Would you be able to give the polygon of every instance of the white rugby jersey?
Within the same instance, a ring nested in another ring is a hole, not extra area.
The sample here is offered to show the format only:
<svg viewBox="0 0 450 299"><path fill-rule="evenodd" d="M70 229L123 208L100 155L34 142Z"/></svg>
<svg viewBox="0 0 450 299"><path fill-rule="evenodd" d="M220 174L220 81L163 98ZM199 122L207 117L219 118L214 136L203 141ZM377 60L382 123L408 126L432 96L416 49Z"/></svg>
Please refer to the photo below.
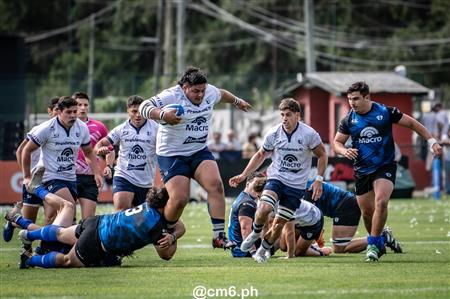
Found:
<svg viewBox="0 0 450 299"><path fill-rule="evenodd" d="M319 222L322 216L322 214L319 208L318 208L313 204L305 200L302 200L300 205L298 209L294 212L294 218L295 224L297 224L303 227L304 226L310 226L314 225L318 222Z"/></svg>
<svg viewBox="0 0 450 299"><path fill-rule="evenodd" d="M161 156L174 156L178 155L185 156L189 156L205 148L208 134L214 105L220 101L221 97L220 90L213 85L207 84L204 97L202 103L198 106L194 105L186 96L182 88L178 85L165 90L159 94L145 101L141 106L142 108L146 105L161 108L169 104L176 103L182 105L185 112L180 123L176 125L160 125L159 128L156 146L156 153Z"/></svg>
<svg viewBox="0 0 450 299"><path fill-rule="evenodd" d="M38 149L32 152L31 154L31 158L30 171L33 171L34 169L38 164L40 158L41 152L41 148L38 148ZM38 126L34 126L27 134L27 136L35 130ZM29 141L30 139L27 137L26 139Z"/></svg>
<svg viewBox="0 0 450 299"><path fill-rule="evenodd" d="M305 189L311 167L312 157L313 155L312 150L322 143L321 139L319 135L314 129L299 121L297 127L290 136L285 132L281 124L271 128L265 136L262 147L266 152L272 152L271 156L272 162L267 170L267 179L276 179L288 186L299 189Z"/></svg>
<svg viewBox="0 0 450 299"><path fill-rule="evenodd" d="M78 150L81 146L85 146L90 144L89 130L85 123L78 119L76 120L71 128L67 130L60 122L58 117L55 117L39 125L27 135L28 139L41 147L41 152L39 164L45 166L45 170L43 182L55 179L70 181L76 181L76 163Z"/></svg>
<svg viewBox="0 0 450 299"><path fill-rule="evenodd" d="M144 124L139 128L134 127L129 120L111 130L107 137L111 144L119 144L119 152L114 175L124 178L134 185L140 187L149 188L153 181L155 173L155 152L156 136L158 128L157 123L152 120L146 120Z"/></svg>

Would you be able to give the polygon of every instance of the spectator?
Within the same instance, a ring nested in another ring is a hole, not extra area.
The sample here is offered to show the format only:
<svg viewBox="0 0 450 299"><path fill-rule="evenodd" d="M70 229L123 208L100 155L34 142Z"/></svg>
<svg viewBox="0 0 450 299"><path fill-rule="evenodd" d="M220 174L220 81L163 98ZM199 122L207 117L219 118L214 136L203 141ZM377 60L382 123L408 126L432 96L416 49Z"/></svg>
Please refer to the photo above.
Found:
<svg viewBox="0 0 450 299"><path fill-rule="evenodd" d="M242 148L242 158L245 159L250 159L258 150L258 146L256 142L257 136L257 134L255 133L250 133L248 137L248 139L246 143L245 142Z"/></svg>
<svg viewBox="0 0 450 299"><path fill-rule="evenodd" d="M226 150L235 151L240 151L242 147L241 148L241 144L239 140L235 138L235 133L233 129L229 129L227 132L227 139L226 146Z"/></svg>
<svg viewBox="0 0 450 299"><path fill-rule="evenodd" d="M219 132L214 132L213 135L213 140L209 141L207 146L216 160L220 159L220 153L224 151L226 148L226 144L221 141L221 133Z"/></svg>
<svg viewBox="0 0 450 299"><path fill-rule="evenodd" d="M445 186L446 194L450 194L450 129L447 130L447 134L442 140L442 144L444 148L444 166Z"/></svg>

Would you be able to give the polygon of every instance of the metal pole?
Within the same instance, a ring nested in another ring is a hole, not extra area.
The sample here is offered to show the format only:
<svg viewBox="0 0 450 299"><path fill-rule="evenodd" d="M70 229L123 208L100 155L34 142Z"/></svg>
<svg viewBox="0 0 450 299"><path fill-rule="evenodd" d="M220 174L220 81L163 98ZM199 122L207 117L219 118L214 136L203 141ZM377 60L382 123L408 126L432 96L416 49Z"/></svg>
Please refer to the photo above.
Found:
<svg viewBox="0 0 450 299"><path fill-rule="evenodd" d="M94 66L95 58L94 60L95 48L95 16L93 13L90 18L90 24L91 26L89 44L89 51L88 72L88 82L87 91L89 96L91 100L90 102L90 106L91 112L95 112L94 97L94 87L93 89L94 84L93 79L94 81Z"/></svg>
<svg viewBox="0 0 450 299"><path fill-rule="evenodd" d="M162 43L163 33L163 28L162 23L164 11L164 2L163 0L159 0L158 3L157 26L156 38L157 40L154 59L154 68L153 70L155 83L154 81L154 93L157 93L160 87L161 67L162 49L163 41Z"/></svg>
<svg viewBox="0 0 450 299"><path fill-rule="evenodd" d="M306 29L306 39L305 43L306 61L306 69L307 73L314 72L316 71L315 57L314 46L314 32L313 34L314 26L314 4L313 0L304 0L305 25Z"/></svg>
<svg viewBox="0 0 450 299"><path fill-rule="evenodd" d="M177 11L177 74L180 75L184 72L185 68L185 50L184 46L185 28L185 16L186 4L184 0L178 0Z"/></svg>

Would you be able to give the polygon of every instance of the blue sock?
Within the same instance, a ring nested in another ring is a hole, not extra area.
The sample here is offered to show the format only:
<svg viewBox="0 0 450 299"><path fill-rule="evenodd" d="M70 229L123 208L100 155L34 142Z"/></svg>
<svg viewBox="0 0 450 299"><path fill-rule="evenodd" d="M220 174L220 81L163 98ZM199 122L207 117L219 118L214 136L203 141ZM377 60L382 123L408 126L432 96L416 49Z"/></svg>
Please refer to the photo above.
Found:
<svg viewBox="0 0 450 299"><path fill-rule="evenodd" d="M49 193L51 193L42 185L38 185L40 186L36 187L35 191L35 195L40 198L40 199L45 200L45 196Z"/></svg>
<svg viewBox="0 0 450 299"><path fill-rule="evenodd" d="M21 216L14 222L18 225L23 229L27 229L30 224L33 223L31 220L27 219L22 216Z"/></svg>
<svg viewBox="0 0 450 299"><path fill-rule="evenodd" d="M220 219L214 218L211 217L211 222L213 226L213 230L214 238L217 238L221 232L224 232L225 226L225 221L224 219Z"/></svg>
<svg viewBox="0 0 450 299"><path fill-rule="evenodd" d="M368 241L368 245L375 245L377 244L376 237L370 235L367 237Z"/></svg>
<svg viewBox="0 0 450 299"><path fill-rule="evenodd" d="M51 252L45 255L36 255L32 257L27 261L27 265L34 267L51 268L55 268L56 266L56 256L61 253L55 252Z"/></svg>
<svg viewBox="0 0 450 299"><path fill-rule="evenodd" d="M31 241L37 240L52 241L58 241L57 238L57 233L60 227L61 226L55 225L49 225L45 226L40 229L33 231L28 231L27 236L27 238Z"/></svg>

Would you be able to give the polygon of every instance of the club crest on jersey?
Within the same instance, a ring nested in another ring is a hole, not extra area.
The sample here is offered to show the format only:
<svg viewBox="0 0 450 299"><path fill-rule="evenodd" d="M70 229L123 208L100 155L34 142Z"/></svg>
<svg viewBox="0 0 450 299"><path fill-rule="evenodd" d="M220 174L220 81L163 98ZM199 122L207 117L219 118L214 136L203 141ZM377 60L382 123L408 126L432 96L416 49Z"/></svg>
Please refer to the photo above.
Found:
<svg viewBox="0 0 450 299"><path fill-rule="evenodd" d="M145 163L137 165L129 164L128 163L127 170L135 170L144 171L145 169L145 165L147 164L145 161Z"/></svg>
<svg viewBox="0 0 450 299"><path fill-rule="evenodd" d="M299 162L298 161L297 157L291 154L289 154L284 156L282 161L281 162L281 167L280 172L290 172L297 173L302 169L301 167L301 163Z"/></svg>
<svg viewBox="0 0 450 299"><path fill-rule="evenodd" d="M205 117L201 116L200 116L198 117L197 117L192 121L191 122L186 124L186 131L195 131L195 132L199 131L203 132L204 131L208 131L209 126L207 124L207 120Z"/></svg>
<svg viewBox="0 0 450 299"><path fill-rule="evenodd" d="M74 162L74 154L72 149L70 148L65 148L61 153L59 157L57 157L57 162Z"/></svg>
<svg viewBox="0 0 450 299"><path fill-rule="evenodd" d="M207 137L207 135L203 135L205 136L202 136L198 138L193 137L189 136L183 143L183 144L198 143L206 143Z"/></svg>
<svg viewBox="0 0 450 299"><path fill-rule="evenodd" d="M365 127L360 133L360 137L358 141L361 143L367 143L365 144L372 143L380 142L382 141L382 137L377 135L379 135L379 134L378 130L376 128L372 127Z"/></svg>
<svg viewBox="0 0 450 299"><path fill-rule="evenodd" d="M133 146L130 153L128 155L128 159L132 160L135 159L145 159L147 158L142 147L139 145L137 144Z"/></svg>
<svg viewBox="0 0 450 299"><path fill-rule="evenodd" d="M359 121L355 118L354 118L352 119L351 120L351 124L357 124L358 122Z"/></svg>
<svg viewBox="0 0 450 299"><path fill-rule="evenodd" d="M378 118L376 119L380 121L383 120L383 115L379 115L375 118Z"/></svg>

